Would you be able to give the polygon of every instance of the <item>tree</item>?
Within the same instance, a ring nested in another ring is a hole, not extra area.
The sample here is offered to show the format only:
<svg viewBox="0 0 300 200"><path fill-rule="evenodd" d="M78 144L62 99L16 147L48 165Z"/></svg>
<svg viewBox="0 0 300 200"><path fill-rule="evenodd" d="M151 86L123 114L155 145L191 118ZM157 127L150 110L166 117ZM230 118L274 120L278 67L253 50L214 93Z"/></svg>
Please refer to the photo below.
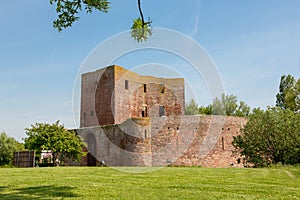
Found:
<svg viewBox="0 0 300 200"><path fill-rule="evenodd" d="M199 111L198 105L194 100L193 98L185 107L185 114L188 115L195 115L200 114Z"/></svg>
<svg viewBox="0 0 300 200"><path fill-rule="evenodd" d="M228 95L222 94L220 100L219 98L215 98L212 104L210 104L207 106L198 106L193 99L185 106L185 114L188 115L204 114L207 115L221 115L234 116L245 117L249 115L250 113L250 108L245 102L241 101L240 101L238 105L237 101L237 97L233 95Z"/></svg>
<svg viewBox="0 0 300 200"><path fill-rule="evenodd" d="M98 11L102 12L107 13L110 7L110 2L107 0L50 0L50 4L56 6L56 11L58 14L58 18L53 23L53 27L61 31L65 28L71 27L75 21L80 20L78 15L82 10L83 6L87 13L91 13L94 11ZM139 42L148 40L148 35L152 34L151 26L152 20L145 21L143 13L141 7L141 2L142 1L138 0L138 8L140 16L137 19L133 20L133 24L131 28L131 34L134 39Z"/></svg>
<svg viewBox="0 0 300 200"><path fill-rule="evenodd" d="M14 138L10 137L4 132L3 131L0 135L0 165L6 165L11 163L13 156L14 151L16 151L18 147L18 143Z"/></svg>
<svg viewBox="0 0 300 200"><path fill-rule="evenodd" d="M243 157L245 163L250 163L257 167L268 166L266 165L275 164L280 162L284 164L293 164L300 163L300 113L295 113L289 110L284 110L278 107L273 108L269 108L265 111L258 109L254 109L252 114L249 116L249 120L243 130L241 135L234 137L233 144Z"/></svg>
<svg viewBox="0 0 300 200"><path fill-rule="evenodd" d="M294 77L290 75L283 75L281 78L279 87L279 91L276 96L276 106L277 106L283 109L288 109L294 112L298 112L300 109L300 80L299 78L297 82Z"/></svg>
<svg viewBox="0 0 300 200"><path fill-rule="evenodd" d="M25 145L26 149L33 150L40 154L42 150L51 150L53 155L53 161L58 159L63 161L66 157L72 160L76 160L78 161L81 157L82 153L83 143L80 138L76 135L74 131L66 130L64 126L59 124L59 121L52 124L44 123L36 123L35 125L31 125L31 128L25 128L28 138L25 138Z"/></svg>
<svg viewBox="0 0 300 200"><path fill-rule="evenodd" d="M222 94L220 100L219 98L215 98L211 106L212 111L211 111L213 115L218 115L237 116L244 117L249 115L250 111L250 107L245 103L246 102L240 101L238 105L237 101L237 97L233 95L228 95Z"/></svg>
<svg viewBox="0 0 300 200"><path fill-rule="evenodd" d="M210 115L212 115L212 105L207 105L209 106L200 106L199 109L199 114Z"/></svg>
<svg viewBox="0 0 300 200"><path fill-rule="evenodd" d="M297 110L299 113L300 109L300 78L299 78L296 84L296 93L297 95L296 100L296 104Z"/></svg>
<svg viewBox="0 0 300 200"><path fill-rule="evenodd" d="M233 95L228 95L222 94L220 99L216 98L214 100L212 106L212 113L216 115L226 115L231 116L229 115L234 115L234 113L238 106L237 103L237 97Z"/></svg>
<svg viewBox="0 0 300 200"><path fill-rule="evenodd" d="M251 106L248 106L245 102L241 101L240 100L238 108L235 112L234 116L236 116L245 117L249 115L251 110L250 107Z"/></svg>

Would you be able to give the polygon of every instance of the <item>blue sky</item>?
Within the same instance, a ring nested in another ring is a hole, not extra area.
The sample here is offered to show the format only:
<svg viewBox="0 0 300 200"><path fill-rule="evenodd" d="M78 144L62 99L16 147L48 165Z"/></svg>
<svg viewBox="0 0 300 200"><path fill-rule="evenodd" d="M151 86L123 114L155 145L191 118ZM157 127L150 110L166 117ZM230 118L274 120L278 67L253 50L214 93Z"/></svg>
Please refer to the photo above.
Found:
<svg viewBox="0 0 300 200"><path fill-rule="evenodd" d="M134 18L138 17L137 3L133 0L129 1L112 0L110 12L106 14L101 13L85 14L80 15L81 19L70 28L59 34L52 26L52 22L56 17L55 8L49 4L48 0L43 1L33 0L11 0L1 2L0 14L0 129L19 140L25 136L25 128L36 122L53 122L59 119L68 128L77 128L73 118L72 101L72 95L77 73L83 61L97 45L114 35L129 29ZM167 0L159 1L142 0L144 15L152 18L154 27L173 29L189 36L202 45L215 63L221 75L226 93L233 94L251 106L264 108L269 105L274 105L280 77L284 74L290 74L299 79L300 69L300 0L249 0L245 1L229 0L197 0L181 1ZM147 63L160 61L154 59L148 51L122 58L116 63L128 68ZM210 103L205 95L198 94L198 103L206 105ZM174 58L168 65L181 65Z"/></svg>

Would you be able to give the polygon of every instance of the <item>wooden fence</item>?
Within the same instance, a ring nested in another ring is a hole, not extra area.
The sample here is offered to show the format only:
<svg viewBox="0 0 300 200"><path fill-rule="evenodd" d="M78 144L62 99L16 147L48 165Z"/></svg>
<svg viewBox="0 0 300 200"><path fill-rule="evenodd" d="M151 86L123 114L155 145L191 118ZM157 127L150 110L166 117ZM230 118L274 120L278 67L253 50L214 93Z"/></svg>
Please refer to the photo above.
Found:
<svg viewBox="0 0 300 200"><path fill-rule="evenodd" d="M14 166L17 167L34 167L35 165L35 151L16 151L18 152L14 152L13 163Z"/></svg>

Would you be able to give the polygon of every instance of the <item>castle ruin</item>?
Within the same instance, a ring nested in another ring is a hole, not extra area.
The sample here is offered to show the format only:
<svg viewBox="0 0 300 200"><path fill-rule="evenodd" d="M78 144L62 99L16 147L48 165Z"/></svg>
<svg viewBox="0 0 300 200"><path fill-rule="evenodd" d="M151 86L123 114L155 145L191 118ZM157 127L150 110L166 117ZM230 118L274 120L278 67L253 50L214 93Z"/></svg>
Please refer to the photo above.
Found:
<svg viewBox="0 0 300 200"><path fill-rule="evenodd" d="M246 123L246 119L238 117L195 115L184 115L185 101L184 78L159 78L151 76L142 76L116 65L114 65L92 72L82 74L81 95L80 128L75 130L87 144L88 153L84 164L91 166L101 163L111 166L164 166L168 165L187 166L222 167L237 166L238 155L234 154L234 148L231 144L234 136L240 134L240 130Z"/></svg>

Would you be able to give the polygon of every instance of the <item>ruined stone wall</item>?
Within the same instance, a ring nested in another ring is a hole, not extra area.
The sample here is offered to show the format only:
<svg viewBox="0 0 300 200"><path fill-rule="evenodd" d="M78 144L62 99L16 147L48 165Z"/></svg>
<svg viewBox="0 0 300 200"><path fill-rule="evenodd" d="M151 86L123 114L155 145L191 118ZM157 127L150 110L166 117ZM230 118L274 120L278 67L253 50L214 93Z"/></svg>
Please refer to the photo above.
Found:
<svg viewBox="0 0 300 200"><path fill-rule="evenodd" d="M233 136L240 134L240 129L245 126L247 121L245 118L220 116L199 116L201 115L190 116L184 115L186 116L170 116L166 118L156 118L151 120L152 144L152 166L162 166L168 164L182 166L194 166L217 167L228 167L232 165L236 166L240 165L237 162L238 155L233 153L235 150L231 143L233 140Z"/></svg>
<svg viewBox="0 0 300 200"><path fill-rule="evenodd" d="M182 157L189 149L193 142L201 144L203 142L204 132L202 136L198 137L197 132L199 128L200 116L173 116L157 118L152 118L151 123L151 134L152 142L151 140L152 152L152 166L164 166L172 164L176 162L178 158ZM189 165L190 159L189 161L186 157L185 160L181 159L182 163L178 163L178 165ZM194 151L192 156L197 156L197 152ZM199 163L194 163L190 165L196 165ZM195 160L198 161L198 158Z"/></svg>
<svg viewBox="0 0 300 200"><path fill-rule="evenodd" d="M78 129L77 132L83 139L90 133L95 135L97 147L96 148L97 160L103 160L110 166L164 166L168 165L189 166L220 167L239 166L237 162L238 155L234 154L234 148L231 144L234 136L240 134L240 130L246 123L247 119L238 117L212 116L199 116L201 115L189 116L183 115L181 116L170 116L151 118L130 119L119 125L111 125L107 126Z"/></svg>
<svg viewBox="0 0 300 200"><path fill-rule="evenodd" d="M151 166L151 146L150 137L148 137L149 131L149 118L144 118L142 119L130 119L121 124L108 125L104 126L92 127L77 129L75 131L84 141L88 143L88 148L89 152L94 152L93 155L97 160L97 163L104 161L106 165L113 166ZM89 138L92 134L95 140L90 143L96 143L96 147L92 147L88 140L88 136Z"/></svg>

